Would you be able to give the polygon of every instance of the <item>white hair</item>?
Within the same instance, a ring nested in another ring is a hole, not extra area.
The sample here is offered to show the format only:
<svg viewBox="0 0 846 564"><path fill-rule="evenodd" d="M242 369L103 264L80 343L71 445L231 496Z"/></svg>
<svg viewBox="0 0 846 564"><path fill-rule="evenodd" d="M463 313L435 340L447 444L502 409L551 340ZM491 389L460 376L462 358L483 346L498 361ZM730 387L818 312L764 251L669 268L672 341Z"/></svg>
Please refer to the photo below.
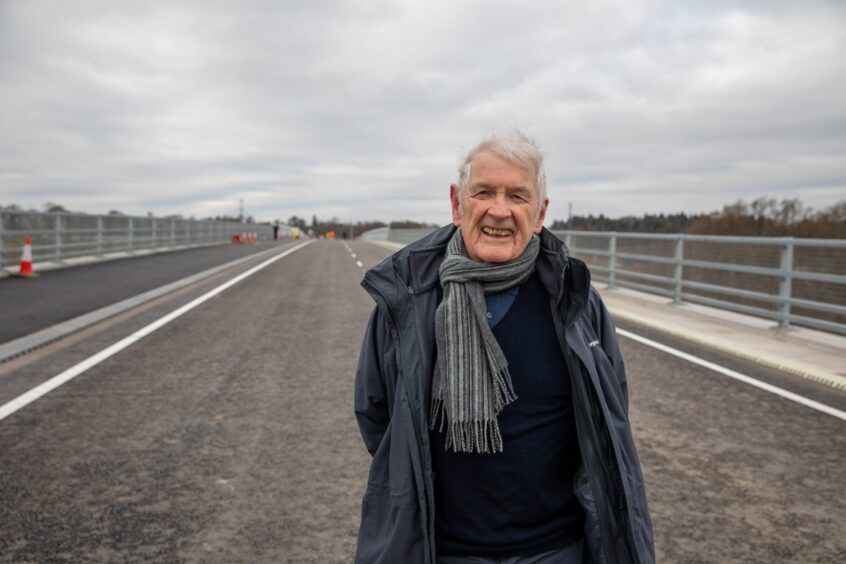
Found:
<svg viewBox="0 0 846 564"><path fill-rule="evenodd" d="M512 163L535 173L535 183L539 197L538 214L547 196L546 183L546 174L543 163L544 156L534 140L515 127L507 127L496 131L492 134L484 138L466 154L459 167L458 192L459 199L469 180L471 173L471 161L482 152L489 152Z"/></svg>

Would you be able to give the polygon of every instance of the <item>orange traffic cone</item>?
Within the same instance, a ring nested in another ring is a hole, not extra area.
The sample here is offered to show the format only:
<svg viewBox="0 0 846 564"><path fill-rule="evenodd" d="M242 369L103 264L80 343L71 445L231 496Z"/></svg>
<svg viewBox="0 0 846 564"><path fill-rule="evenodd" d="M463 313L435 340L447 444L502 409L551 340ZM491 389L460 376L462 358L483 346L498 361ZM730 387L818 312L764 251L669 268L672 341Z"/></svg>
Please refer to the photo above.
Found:
<svg viewBox="0 0 846 564"><path fill-rule="evenodd" d="M29 234L26 234L25 240L19 272L18 274L13 274L13 276L30 278L38 276L33 270L32 263L31 238Z"/></svg>

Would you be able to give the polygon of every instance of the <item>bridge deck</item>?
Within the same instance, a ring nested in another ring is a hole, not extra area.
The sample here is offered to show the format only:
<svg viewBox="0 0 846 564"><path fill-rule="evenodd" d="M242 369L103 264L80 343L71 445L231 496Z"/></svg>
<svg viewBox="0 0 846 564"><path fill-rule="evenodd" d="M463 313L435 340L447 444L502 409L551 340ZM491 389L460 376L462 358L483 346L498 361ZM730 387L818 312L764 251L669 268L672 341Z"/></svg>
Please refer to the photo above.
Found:
<svg viewBox="0 0 846 564"><path fill-rule="evenodd" d="M150 560L201 561L349 562L352 554L369 459L360 440L352 412L352 378L361 335L373 304L358 285L364 269L382 260L391 251L364 241L349 242L354 259L342 241L317 241L268 266L6 418L0 424L0 561L104 561ZM623 338L621 342L630 377L631 419L643 464L660 562L834 562L846 555L846 435L843 421ZM193 285L0 366L0 405L95 354L250 267L249 263ZM622 318L620 327L652 337L754 377L772 381L790 380L792 376L715 351L671 339ZM840 409L846 408L846 394L806 380L795 385Z"/></svg>

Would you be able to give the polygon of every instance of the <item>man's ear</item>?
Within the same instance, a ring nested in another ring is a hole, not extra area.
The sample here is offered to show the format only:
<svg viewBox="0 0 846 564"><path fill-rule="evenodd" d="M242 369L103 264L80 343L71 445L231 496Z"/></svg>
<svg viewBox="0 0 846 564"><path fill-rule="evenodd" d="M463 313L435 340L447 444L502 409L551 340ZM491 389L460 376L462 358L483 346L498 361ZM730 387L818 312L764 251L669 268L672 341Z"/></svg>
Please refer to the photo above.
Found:
<svg viewBox="0 0 846 564"><path fill-rule="evenodd" d="M459 197L459 189L457 185L451 183L450 190L450 196L452 213L453 223L456 227L460 227L461 223L461 207Z"/></svg>
<svg viewBox="0 0 846 564"><path fill-rule="evenodd" d="M536 223L533 230L535 234L539 234L541 232L549 203L549 199L545 198L541 206L541 209Z"/></svg>

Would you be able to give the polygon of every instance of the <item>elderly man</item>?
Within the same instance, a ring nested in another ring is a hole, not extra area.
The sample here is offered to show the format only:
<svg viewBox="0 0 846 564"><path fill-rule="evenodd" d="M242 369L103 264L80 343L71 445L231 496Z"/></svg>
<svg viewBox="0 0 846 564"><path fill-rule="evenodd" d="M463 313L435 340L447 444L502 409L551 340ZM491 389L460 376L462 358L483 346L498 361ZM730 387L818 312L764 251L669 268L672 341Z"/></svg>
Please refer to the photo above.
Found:
<svg viewBox="0 0 846 564"><path fill-rule="evenodd" d="M590 287L588 270L542 224L548 207L543 157L533 141L517 130L504 130L485 139L470 151L460 166L458 183L450 187L453 222L398 252L365 274L363 285L376 302L362 345L356 377L355 410L364 443L373 458L363 502L356 561L362 563L588 563L605 564L654 562L652 531L639 463L628 420L626 377L612 322L598 294Z"/></svg>

